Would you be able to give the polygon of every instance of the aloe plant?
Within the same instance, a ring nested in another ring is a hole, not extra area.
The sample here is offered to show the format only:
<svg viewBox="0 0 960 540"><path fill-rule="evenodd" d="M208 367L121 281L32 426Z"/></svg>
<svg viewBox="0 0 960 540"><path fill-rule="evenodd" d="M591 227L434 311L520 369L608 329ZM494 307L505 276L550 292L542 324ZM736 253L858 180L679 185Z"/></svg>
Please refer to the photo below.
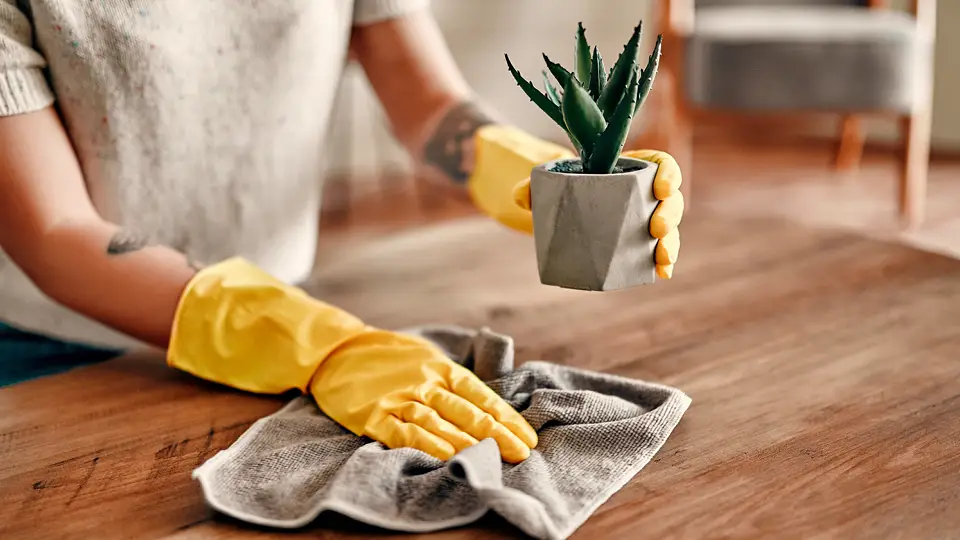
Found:
<svg viewBox="0 0 960 540"><path fill-rule="evenodd" d="M589 45L583 23L578 23L573 71L569 70L543 55L547 68L543 73L544 91L540 90L517 70L505 54L507 66L519 86L536 105L564 130L580 156L581 171L588 174L609 174L614 172L633 119L652 88L660 60L662 39L659 35L644 69L639 68L638 56L642 27L642 22L634 28L632 35L611 70L607 72L598 49ZM550 80L550 74L557 81L556 87Z"/></svg>

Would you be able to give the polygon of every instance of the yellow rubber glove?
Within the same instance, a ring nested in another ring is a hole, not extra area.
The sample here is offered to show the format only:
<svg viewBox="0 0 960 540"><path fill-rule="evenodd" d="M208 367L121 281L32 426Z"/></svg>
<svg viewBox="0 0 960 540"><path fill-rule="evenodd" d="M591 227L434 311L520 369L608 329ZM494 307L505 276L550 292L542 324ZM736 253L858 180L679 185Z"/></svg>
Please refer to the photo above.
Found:
<svg viewBox="0 0 960 540"><path fill-rule="evenodd" d="M530 212L517 206L514 200L513 191L518 182L528 177L535 166L552 160L575 157L574 153L564 147L544 141L512 126L494 124L481 127L474 136L475 156L474 172L466 185L476 207L503 225L528 234L532 233L532 218Z"/></svg>
<svg viewBox="0 0 960 540"><path fill-rule="evenodd" d="M311 393L324 413L358 436L367 436L390 448L413 447L440 459L449 459L455 452L488 437L497 440L503 459L513 463L525 460L538 440L535 432L525 419L468 370L450 360L440 349L423 339L370 327L346 312L310 297L301 289L287 285L243 259L234 258L203 269L189 283L180 300L166 359L170 366L211 381L251 392L273 394L294 390Z"/></svg>
<svg viewBox="0 0 960 540"><path fill-rule="evenodd" d="M368 436L392 448L414 447L444 460L485 438L495 438L504 461L518 463L526 459L538 441L536 433L524 418L467 369L453 362L437 347L422 338L384 331L371 331L348 342L323 362L311 384L311 391L323 411L355 434Z"/></svg>

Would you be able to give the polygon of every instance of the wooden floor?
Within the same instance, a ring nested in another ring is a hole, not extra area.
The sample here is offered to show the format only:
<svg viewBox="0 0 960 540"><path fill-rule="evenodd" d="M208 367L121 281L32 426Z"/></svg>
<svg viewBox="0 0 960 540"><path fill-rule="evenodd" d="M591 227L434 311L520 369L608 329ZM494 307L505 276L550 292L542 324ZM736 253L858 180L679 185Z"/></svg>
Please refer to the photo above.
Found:
<svg viewBox="0 0 960 540"><path fill-rule="evenodd" d="M789 204L755 194L773 191L779 168L728 177L729 186L699 182L700 203L681 225L683 245L674 281L603 295L544 287L537 282L532 240L469 214L469 206L444 203L398 187L391 197L364 198L357 192L325 216L321 266L310 291L378 325L394 328L435 321L490 327L516 338L518 360L541 359L675 385L693 397L693 404L661 452L640 474L597 511L572 538L960 538L960 301L960 260L860 234L870 228L841 230L788 213ZM339 519L323 520L308 531L287 535L250 527L210 514L189 471L234 441L254 420L279 408L282 400L256 397L205 384L166 369L160 356L147 353L0 390L0 538L372 538L383 533ZM519 538L504 522L490 518L478 526L434 535L386 535L405 538Z"/></svg>

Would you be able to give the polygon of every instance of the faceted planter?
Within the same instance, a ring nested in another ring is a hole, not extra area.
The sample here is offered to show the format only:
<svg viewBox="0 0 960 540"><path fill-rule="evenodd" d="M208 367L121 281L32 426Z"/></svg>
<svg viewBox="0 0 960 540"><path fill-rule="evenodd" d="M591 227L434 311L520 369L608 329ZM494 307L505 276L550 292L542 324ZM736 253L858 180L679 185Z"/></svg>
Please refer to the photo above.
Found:
<svg viewBox="0 0 960 540"><path fill-rule="evenodd" d="M531 172L531 201L535 243L541 283L564 288L597 291L617 290L655 282L655 249L657 241L649 232L650 220L658 202L653 193L653 181L658 167L655 163L622 157L618 162L618 173L594 175L562 171L578 164L577 160L559 160L540 165Z"/></svg>

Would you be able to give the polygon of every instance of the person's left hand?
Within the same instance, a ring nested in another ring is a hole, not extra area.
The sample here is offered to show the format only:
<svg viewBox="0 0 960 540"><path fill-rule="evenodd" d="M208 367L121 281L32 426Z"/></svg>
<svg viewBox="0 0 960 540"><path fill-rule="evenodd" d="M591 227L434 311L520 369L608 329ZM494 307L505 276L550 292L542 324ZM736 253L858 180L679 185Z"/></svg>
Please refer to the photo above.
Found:
<svg viewBox="0 0 960 540"><path fill-rule="evenodd" d="M553 160L576 158L575 154L567 148L543 140L513 126L492 124L480 128L475 137L475 169L468 183L468 190L475 205L483 212L501 224L527 234L534 234L530 198L530 172L536 166ZM658 163L658 168L653 187L655 197L660 201L650 221L650 234L659 240L655 252L657 275L663 279L670 279L679 253L680 237L678 227L684 211L684 199L679 190L682 178L680 169L674 158L665 152L652 150L623 151L622 156Z"/></svg>
<svg viewBox="0 0 960 540"><path fill-rule="evenodd" d="M682 181L681 172L675 159L667 153L654 150L637 150L622 153L622 156L656 163L658 167L653 186L654 195L660 202L654 212L650 222L650 234L659 240L656 247L655 254L657 276L663 279L671 279L678 256L680 244L679 226L684 210L684 200L679 188ZM515 204L529 213L531 208L530 195L530 177L516 185L513 192ZM532 233L532 216L529 222L529 229L524 232Z"/></svg>

